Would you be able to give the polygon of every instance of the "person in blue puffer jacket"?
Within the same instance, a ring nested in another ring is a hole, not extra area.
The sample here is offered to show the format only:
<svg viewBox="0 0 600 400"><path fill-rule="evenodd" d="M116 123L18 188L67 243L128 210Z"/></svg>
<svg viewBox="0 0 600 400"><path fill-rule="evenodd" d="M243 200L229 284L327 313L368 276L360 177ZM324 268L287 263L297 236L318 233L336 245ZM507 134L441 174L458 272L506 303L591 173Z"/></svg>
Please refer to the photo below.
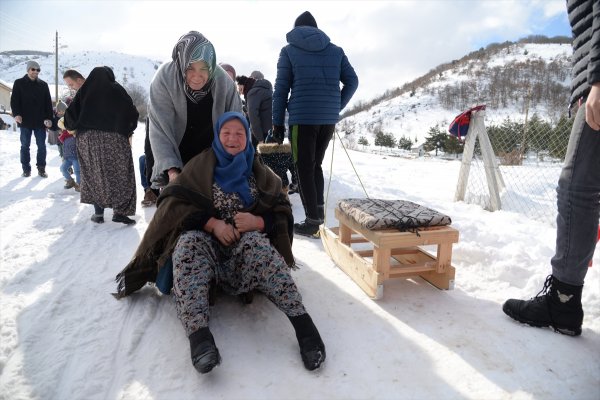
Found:
<svg viewBox="0 0 600 400"><path fill-rule="evenodd" d="M319 227L324 221L324 179L321 165L327 148L332 136L341 111L349 102L358 87L358 78L342 48L332 43L327 35L317 27L316 19L307 10L296 19L294 27L286 36L288 44L281 50L277 65L277 72L273 97L273 136L279 143L283 142L285 131L284 122L286 110L289 114L289 123L292 151L298 174L300 193L306 217L304 222L294 224L294 232L306 236L318 237Z"/></svg>

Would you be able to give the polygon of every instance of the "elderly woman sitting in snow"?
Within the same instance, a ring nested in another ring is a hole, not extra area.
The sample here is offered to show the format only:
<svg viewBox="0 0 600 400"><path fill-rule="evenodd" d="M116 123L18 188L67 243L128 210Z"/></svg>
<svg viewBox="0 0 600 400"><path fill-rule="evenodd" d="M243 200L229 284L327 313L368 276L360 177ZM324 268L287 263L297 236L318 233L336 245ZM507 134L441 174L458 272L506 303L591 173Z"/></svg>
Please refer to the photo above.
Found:
<svg viewBox="0 0 600 400"><path fill-rule="evenodd" d="M303 362L307 369L314 370L325 361L325 348L318 331L303 305L301 296L290 274L290 268L294 263L291 246L293 219L290 203L281 191L281 180L257 158L250 140L250 132L246 118L240 112L227 112L220 117L215 125L213 146L192 159L183 169L180 175L164 189L157 202L157 210L132 261L117 277L119 298L127 295L143 286L148 281L155 281L172 264L164 262L172 256L173 291L178 315L190 340L192 363L200 373L207 373L220 363L221 358L209 328L209 287L213 280L228 293L235 295L256 289L262 292L281 310L288 316L295 330Z"/></svg>

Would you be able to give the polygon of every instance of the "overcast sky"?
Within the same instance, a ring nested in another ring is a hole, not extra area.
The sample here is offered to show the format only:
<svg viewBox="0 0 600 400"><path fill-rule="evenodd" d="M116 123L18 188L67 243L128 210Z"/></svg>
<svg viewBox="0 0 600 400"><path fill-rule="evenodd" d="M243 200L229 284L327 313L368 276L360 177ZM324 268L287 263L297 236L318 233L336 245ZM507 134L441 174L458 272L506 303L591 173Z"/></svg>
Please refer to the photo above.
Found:
<svg viewBox="0 0 600 400"><path fill-rule="evenodd" d="M148 56L161 60L169 59L174 45L180 36L190 30L200 31L215 45L218 61L232 64L239 75L249 75L252 70L260 69L268 80L274 81L279 50L286 44L285 35L290 31L297 16L308 9L313 15L319 27L331 38L332 42L342 47L359 76L359 89L353 101L370 99L422 75L440 64L459 58L492 42L514 41L532 34L571 36L564 0L493 0L335 1L174 1L110 0L98 1L0 0L0 51L25 49L53 51L55 32L59 32L59 45L69 46L64 51L89 50L106 50Z"/></svg>

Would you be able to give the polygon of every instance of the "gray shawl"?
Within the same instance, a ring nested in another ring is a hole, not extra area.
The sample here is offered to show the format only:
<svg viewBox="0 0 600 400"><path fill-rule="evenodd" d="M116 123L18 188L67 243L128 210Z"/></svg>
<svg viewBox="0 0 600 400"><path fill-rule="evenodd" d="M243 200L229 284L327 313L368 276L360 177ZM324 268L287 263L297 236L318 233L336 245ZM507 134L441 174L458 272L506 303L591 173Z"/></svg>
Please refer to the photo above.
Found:
<svg viewBox="0 0 600 400"><path fill-rule="evenodd" d="M154 166L152 172L152 178L153 186L164 186L167 182L162 181L163 172L173 167L183 169L183 163L178 149L186 129L187 119L187 98L176 62L170 61L163 64L159 69L150 85L149 116L149 137L154 159ZM213 106L212 114L213 124L225 111L235 111L242 112L242 103L234 83L226 72L218 65L215 72L214 83L212 88Z"/></svg>

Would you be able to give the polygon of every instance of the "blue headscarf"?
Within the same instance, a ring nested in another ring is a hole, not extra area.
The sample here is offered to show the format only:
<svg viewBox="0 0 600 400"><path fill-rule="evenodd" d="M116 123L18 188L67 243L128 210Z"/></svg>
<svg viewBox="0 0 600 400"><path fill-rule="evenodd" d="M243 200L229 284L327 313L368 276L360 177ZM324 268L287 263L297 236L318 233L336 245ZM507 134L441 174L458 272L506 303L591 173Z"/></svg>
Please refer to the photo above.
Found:
<svg viewBox="0 0 600 400"><path fill-rule="evenodd" d="M253 203L248 180L252 174L252 168L255 151L251 141L249 125L243 113L230 111L221 115L215 125L214 130L214 139L212 143L212 147L218 160L214 170L214 178L217 183L225 192L232 193L234 192L239 194L246 208ZM224 123L235 118L240 120L245 129L247 142L245 150L233 156L225 150L219 138L219 133Z"/></svg>

